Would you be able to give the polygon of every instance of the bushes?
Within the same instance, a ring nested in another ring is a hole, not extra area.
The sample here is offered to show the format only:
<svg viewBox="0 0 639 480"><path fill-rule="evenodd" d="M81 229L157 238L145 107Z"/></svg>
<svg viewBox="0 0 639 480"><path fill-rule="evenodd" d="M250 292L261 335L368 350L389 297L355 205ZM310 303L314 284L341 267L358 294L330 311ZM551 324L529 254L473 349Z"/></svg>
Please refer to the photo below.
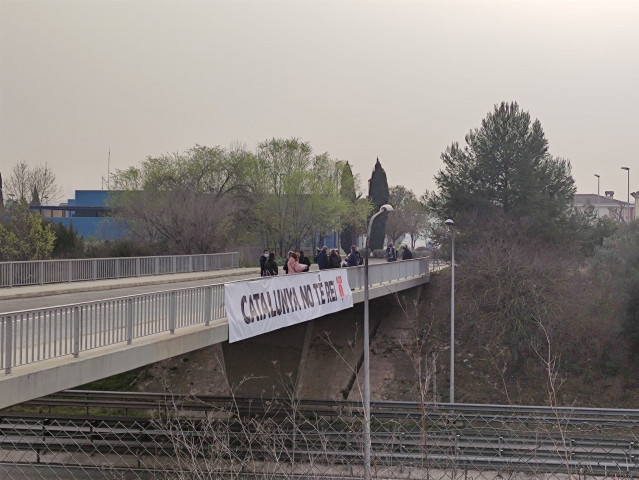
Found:
<svg viewBox="0 0 639 480"><path fill-rule="evenodd" d="M639 221L635 221L629 224L624 225L613 235L603 241L603 245L596 250L592 263L591 273L597 284L599 295L598 301L603 305L611 309L615 317L619 319L618 328L621 334L621 344L626 346L628 357L635 362L639 362Z"/></svg>
<svg viewBox="0 0 639 480"><path fill-rule="evenodd" d="M78 234L72 223L70 224L68 228L63 224L59 222L51 222L52 228L55 235L55 240L52 255L53 258L85 258L85 246L83 237Z"/></svg>
<svg viewBox="0 0 639 480"><path fill-rule="evenodd" d="M39 214L31 213L25 202L15 202L7 211L9 219L0 221L0 260L7 261L23 261L48 259L53 249L55 236L50 224L44 221Z"/></svg>
<svg viewBox="0 0 639 480"><path fill-rule="evenodd" d="M154 248L129 239L111 241L107 240L89 243L86 247L85 252L85 256L89 258L105 258L128 257L166 255L167 253L158 248Z"/></svg>

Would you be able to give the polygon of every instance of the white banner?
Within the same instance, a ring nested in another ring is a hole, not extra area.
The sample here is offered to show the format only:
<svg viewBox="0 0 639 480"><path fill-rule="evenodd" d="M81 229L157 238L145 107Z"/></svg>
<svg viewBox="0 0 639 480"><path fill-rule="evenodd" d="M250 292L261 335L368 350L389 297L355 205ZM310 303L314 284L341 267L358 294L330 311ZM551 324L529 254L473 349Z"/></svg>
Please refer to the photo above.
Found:
<svg viewBox="0 0 639 480"><path fill-rule="evenodd" d="M238 341L330 314L353 306L353 299L346 271L342 269L331 269L315 272L261 278L263 279L225 284L225 305L229 326L229 342Z"/></svg>

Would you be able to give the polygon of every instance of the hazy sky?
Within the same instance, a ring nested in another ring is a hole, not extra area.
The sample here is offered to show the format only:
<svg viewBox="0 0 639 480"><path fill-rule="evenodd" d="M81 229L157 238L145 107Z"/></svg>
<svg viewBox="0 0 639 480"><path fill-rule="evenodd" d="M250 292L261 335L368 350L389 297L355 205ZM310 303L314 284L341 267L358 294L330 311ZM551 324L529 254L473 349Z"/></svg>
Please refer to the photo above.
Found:
<svg viewBox="0 0 639 480"><path fill-rule="evenodd" d="M0 172L6 174L19 159L35 166L47 162L55 172L66 198L76 189L101 189L110 147L111 172L136 164L147 156L186 150L196 144L228 147L237 141L251 148L270 137L297 137L310 142L314 150L350 162L365 188L378 156L392 185L403 184L419 194L434 188L433 175L443 166L439 154L454 141L461 141L500 101L515 101L543 124L552 154L570 159L579 193L597 193L596 173L601 174L601 191L614 190L617 199L626 200L628 174L619 167L630 166L630 192L639 190L639 1L482 1L351 1L27 0L0 0Z"/></svg>

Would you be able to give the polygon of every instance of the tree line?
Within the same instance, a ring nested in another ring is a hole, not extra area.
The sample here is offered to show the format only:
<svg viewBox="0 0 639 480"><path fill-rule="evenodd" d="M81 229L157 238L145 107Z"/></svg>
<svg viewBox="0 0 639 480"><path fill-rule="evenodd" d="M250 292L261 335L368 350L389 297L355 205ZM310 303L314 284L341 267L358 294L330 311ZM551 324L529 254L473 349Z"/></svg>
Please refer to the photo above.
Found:
<svg viewBox="0 0 639 480"><path fill-rule="evenodd" d="M369 183L368 197L363 194L358 177L353 175L350 163L329 157L328 153L315 153L309 143L296 138L264 140L253 152L241 146L229 149L197 145L181 154L168 154L145 159L141 164L115 173L112 183L117 191L110 206L138 242L176 253L206 253L223 251L231 245L243 244L268 246L283 255L287 251L305 246L319 247L320 239L334 231L339 231L342 247L347 251L366 230L367 222L375 207L395 199L415 211L420 204L421 217L426 218L427 212L412 193L403 187L388 188L386 174L378 160ZM393 221L393 232L385 232L395 239L417 230L426 223L420 219L408 224L406 216ZM382 248L384 240L384 226L371 244L376 248Z"/></svg>
<svg viewBox="0 0 639 480"><path fill-rule="evenodd" d="M317 248L322 235L339 230L341 246L346 250L366 229L369 217L385 203L392 203L394 212L380 216L371 234L371 248L382 249L385 237L395 241L410 233L413 242L420 234L432 238L446 256L450 241L442 220L453 217L457 231L460 280L472 286L468 311L493 320L488 338L503 338L511 360L525 358L543 330L560 334L561 328L548 329L548 325L559 325L567 303L558 302L556 297L582 269L597 265L591 276L605 293L613 283L616 292L602 297L611 312L624 320L616 325L625 333L624 341L639 344L638 302L639 268L635 258L638 248L628 250L624 245L638 245L636 221L628 226L596 215L593 207L578 211L573 204L575 188L569 160L552 155L541 123L514 103L503 102L488 113L479 126L466 133L463 145L455 141L441 153L443 168L435 173L436 190L418 195L403 186L389 187L386 172L377 159L365 193L349 163L314 151L309 143L296 138L264 140L253 150L238 145L228 149L196 145L185 152L148 157L138 165L116 171L110 183L115 189L109 207L131 234L130 245L156 253L203 253L223 251L233 245L260 245L283 252L308 245ZM0 215L0 258L42 258L51 254L52 227L44 226L41 233L29 214ZM31 172L24 162L17 163L0 194L11 192L13 205L27 203L27 197L44 202L54 197L57 190L51 170L45 166ZM35 232L33 241L47 244L25 249L19 246L29 239L29 232Z"/></svg>

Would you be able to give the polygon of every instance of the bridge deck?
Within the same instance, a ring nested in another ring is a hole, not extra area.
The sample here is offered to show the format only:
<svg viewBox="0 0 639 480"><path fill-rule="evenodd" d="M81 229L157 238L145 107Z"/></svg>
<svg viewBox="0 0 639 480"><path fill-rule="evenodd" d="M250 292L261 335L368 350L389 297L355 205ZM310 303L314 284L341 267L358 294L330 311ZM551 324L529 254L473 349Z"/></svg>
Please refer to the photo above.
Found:
<svg viewBox="0 0 639 480"><path fill-rule="evenodd" d="M171 334L165 331L135 338L129 344L122 342L81 351L79 356L66 355L22 365L16 363L10 374L0 374L0 409L51 393L70 388L179 355L228 340L228 322L226 318L213 318L208 326L202 323L183 326ZM60 284L35 287L22 287L15 290L18 295L32 289L63 292L68 289L78 292L97 290L98 299L105 299L108 287L119 284L117 288L125 288L130 296L132 286L146 283L145 288L160 289L156 282L165 278L151 277L121 279L114 282L106 280L65 285ZM428 282L428 264L422 274L406 278L377 280L383 282L370 286L370 297L374 298L411 288ZM224 283L223 279L227 271L207 272L205 277L198 280L205 284ZM258 269L233 269L233 280L238 280L243 275L256 276ZM363 288L353 290L354 302L362 302L364 298ZM49 297L36 298L37 301L56 299L52 292ZM173 282L164 286L183 287L173 278ZM192 280L195 274L190 273L185 275ZM3 301L2 311L8 312ZM380 265L375 269L388 270ZM109 291L109 297L116 296Z"/></svg>

